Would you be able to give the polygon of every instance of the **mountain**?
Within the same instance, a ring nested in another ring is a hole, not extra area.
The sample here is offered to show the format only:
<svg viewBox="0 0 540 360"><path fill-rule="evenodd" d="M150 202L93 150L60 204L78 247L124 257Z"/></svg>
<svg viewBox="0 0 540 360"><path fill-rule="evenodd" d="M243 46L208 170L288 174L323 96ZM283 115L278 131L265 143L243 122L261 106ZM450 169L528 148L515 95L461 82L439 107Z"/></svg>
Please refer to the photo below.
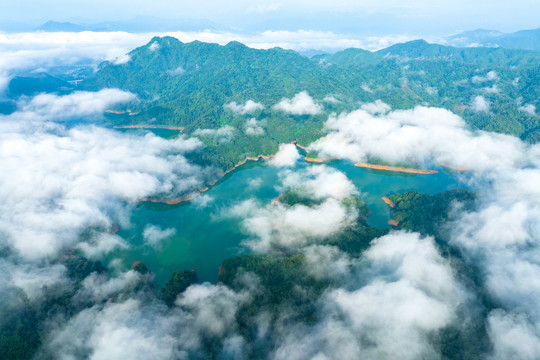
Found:
<svg viewBox="0 0 540 360"><path fill-rule="evenodd" d="M375 64L379 63L382 59L382 57L370 51L362 49L356 48L351 48L341 51L337 52L333 54L325 54L313 56L311 59L340 65L365 64L363 65L371 64Z"/></svg>
<svg viewBox="0 0 540 360"><path fill-rule="evenodd" d="M416 40L408 42L394 45L376 52L384 56L395 56L404 57L421 60L433 60L438 59L455 61L473 64L478 64L498 66L509 66L536 65L540 63L540 52L534 51L513 49L481 47L463 48L459 48L428 43L424 40Z"/></svg>
<svg viewBox="0 0 540 360"><path fill-rule="evenodd" d="M279 144L296 140L304 146L324 135L323 125L329 114L355 110L362 104L381 100L395 109L408 109L420 104L445 108L458 114L473 128L512 134L532 142L540 141L540 120L533 107L540 108L537 80L540 52L497 48L456 48L428 43L422 40L395 45L374 53L360 49L350 49L334 54L319 55L309 58L292 51L279 48L264 50L253 49L237 42L222 45L199 42L183 43L172 37L155 37L149 43L130 52L126 63L105 62L80 85L80 89L95 90L114 87L135 93L140 100L116 111L131 110L123 114L107 114L113 124L156 124L181 126L188 135L198 129L218 129L226 126L236 134L226 141L208 137L204 139L206 147L198 160L207 161L225 170L249 156L274 153ZM315 114L293 115L275 108L278 102L305 91L322 110ZM250 100L262 104L249 114L236 113L223 105L233 102L243 104ZM255 137L245 133L246 122L251 117L262 123L264 136ZM482 99L484 106L478 109L472 100Z"/></svg>
<svg viewBox="0 0 540 360"><path fill-rule="evenodd" d="M449 45L466 47L471 46L498 47L502 47L510 49L537 50L540 50L540 27L539 29L523 30L512 33L503 33L498 31L481 29L463 32L455 35L449 36L445 38Z"/></svg>
<svg viewBox="0 0 540 360"><path fill-rule="evenodd" d="M31 96L43 92L50 93L54 92L65 93L75 88L72 85L65 81L45 73L41 73L37 74L32 74L24 76L15 76L9 83L7 91L8 96L15 98L24 95Z"/></svg>
<svg viewBox="0 0 540 360"><path fill-rule="evenodd" d="M89 30L91 29L83 25L75 24L70 22L66 22L48 21L34 30L34 31L55 32L80 32Z"/></svg>
<svg viewBox="0 0 540 360"><path fill-rule="evenodd" d="M72 32L93 31L97 32L112 31L123 31L135 33L148 32L185 31L199 31L210 30L217 31L229 29L214 22L202 19L165 19L148 16L139 16L131 19L120 21L110 21L95 23L77 24L69 22L65 22L49 21L38 27L33 31L58 32Z"/></svg>

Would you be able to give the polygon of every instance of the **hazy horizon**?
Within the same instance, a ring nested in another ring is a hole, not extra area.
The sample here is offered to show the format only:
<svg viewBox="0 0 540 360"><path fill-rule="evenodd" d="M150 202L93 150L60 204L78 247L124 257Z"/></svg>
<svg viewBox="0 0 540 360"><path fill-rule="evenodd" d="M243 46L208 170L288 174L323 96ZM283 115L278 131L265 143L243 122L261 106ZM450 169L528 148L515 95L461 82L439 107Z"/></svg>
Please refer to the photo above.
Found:
<svg viewBox="0 0 540 360"><path fill-rule="evenodd" d="M499 1L495 2L484 0L477 2L440 2L436 3L419 0L404 4L391 0L374 3L363 1L338 0L328 4L322 1L308 2L301 0L287 3L272 1L249 2L245 1L237 1L231 4L225 4L215 1L196 2L190 1L172 5L171 1L159 0L148 4L141 2L134 3L122 0L112 3L99 0L80 4L74 4L64 0L49 1L45 4L36 0L23 2L11 2L0 5L0 20L5 28L35 28L48 21L69 22L80 24L131 21L138 18L153 18L180 22L188 20L190 24L203 23L222 29L233 30L241 33L271 30L318 30L344 34L367 35L412 34L423 36L443 36L481 28L506 32L537 28L540 26L537 15L540 11L540 3L527 0L521 0L513 3Z"/></svg>

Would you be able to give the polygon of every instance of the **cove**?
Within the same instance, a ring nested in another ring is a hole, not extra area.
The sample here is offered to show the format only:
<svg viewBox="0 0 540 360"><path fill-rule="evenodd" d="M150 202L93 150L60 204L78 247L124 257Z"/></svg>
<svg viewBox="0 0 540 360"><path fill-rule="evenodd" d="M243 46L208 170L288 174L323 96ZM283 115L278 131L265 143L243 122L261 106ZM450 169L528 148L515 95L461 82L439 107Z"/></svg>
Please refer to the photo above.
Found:
<svg viewBox="0 0 540 360"><path fill-rule="evenodd" d="M155 284L158 289L170 278L172 272L180 270L196 270L200 281L216 282L218 278L218 268L225 259L251 250L239 244L249 239L248 235L242 232L240 220L223 217L222 212L230 206L249 199L256 199L263 204L268 204L281 193L275 188L279 183L278 173L283 169L267 166L265 161L249 162L224 177L208 191L195 200L177 205L170 205L158 203L140 203L132 208L131 226L117 233L131 244L130 248L112 253L110 259L119 257L125 266L129 266L135 261L143 261L155 275ZM389 209L380 197L397 192L416 191L433 194L461 186L458 177L441 169L438 174L420 175L373 170L356 167L348 161L339 161L329 165L344 173L357 187L371 212L367 222L373 227L389 227L387 221L391 217ZM174 229L174 234L168 237L156 246L152 247L146 243L143 234L146 226L156 226L162 229ZM322 165L299 162L297 167L316 166Z"/></svg>

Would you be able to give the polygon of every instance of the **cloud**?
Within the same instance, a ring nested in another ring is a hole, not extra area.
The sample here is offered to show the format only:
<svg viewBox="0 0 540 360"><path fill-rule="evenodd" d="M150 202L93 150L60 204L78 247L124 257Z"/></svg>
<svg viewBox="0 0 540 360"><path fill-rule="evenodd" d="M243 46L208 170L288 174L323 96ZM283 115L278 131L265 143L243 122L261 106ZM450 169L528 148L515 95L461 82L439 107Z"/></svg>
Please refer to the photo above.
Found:
<svg viewBox="0 0 540 360"><path fill-rule="evenodd" d="M279 144L279 150L274 157L268 160L268 164L278 167L288 167L295 166L296 162L300 159L300 155L294 144Z"/></svg>
<svg viewBox="0 0 540 360"><path fill-rule="evenodd" d="M143 236L145 243L149 244L150 246L158 249L161 248L163 241L172 236L176 234L176 229L172 228L168 228L164 229L158 226L149 224L145 228L143 232Z"/></svg>
<svg viewBox="0 0 540 360"><path fill-rule="evenodd" d="M361 89L365 91L365 92L372 93L373 93L373 91L369 86L368 84L362 84L361 87Z"/></svg>
<svg viewBox="0 0 540 360"><path fill-rule="evenodd" d="M175 69L167 71L167 73L173 76L178 76L184 74L186 70L182 67L180 66Z"/></svg>
<svg viewBox="0 0 540 360"><path fill-rule="evenodd" d="M275 359L298 359L315 358L319 359L344 358L389 358L412 359L437 357L437 348L430 343L432 334L456 323L460 307L466 302L466 294L454 275L450 263L439 254L432 238L423 238L413 233L394 232L376 240L360 259L353 261L324 250L322 255L315 255L320 259L329 256L336 262L343 262L341 266L356 269L355 279L348 289L342 287L328 291L321 297L319 313L321 320L310 327L300 326L279 329L282 335L275 352ZM323 249L312 249L312 253Z"/></svg>
<svg viewBox="0 0 540 360"><path fill-rule="evenodd" d="M453 276L452 270L448 263L440 256L431 239L422 239L416 234L401 234L397 233L377 239L366 253L365 258L369 262L370 270L378 274L386 271L388 280L378 276L366 285L355 291L336 290L328 295L352 323L352 330L356 332L359 338L365 337L368 343L374 343L374 348L367 347L364 351L374 357L397 357L403 359L414 359L435 356L437 350L430 348L428 339L429 333L444 328L457 319L457 307L463 300L463 293Z"/></svg>
<svg viewBox="0 0 540 360"><path fill-rule="evenodd" d="M260 103L256 102L252 100L248 100L243 104L239 104L235 102L232 102L224 105L224 108L232 111L236 113L245 114L252 113L256 111L262 110L264 109L264 105Z"/></svg>
<svg viewBox="0 0 540 360"><path fill-rule="evenodd" d="M362 104L361 109L373 115L380 114L385 114L391 110L391 107L385 103L380 100L376 100L376 101L372 103Z"/></svg>
<svg viewBox="0 0 540 360"><path fill-rule="evenodd" d="M226 125L218 129L198 129L193 132L194 136L206 137L210 137L214 138L219 142L229 142L234 135L235 128L229 125Z"/></svg>
<svg viewBox="0 0 540 360"><path fill-rule="evenodd" d="M487 93L490 94L496 94L500 92L500 88L495 84L490 87L484 87L482 90Z"/></svg>
<svg viewBox="0 0 540 360"><path fill-rule="evenodd" d="M311 199L322 200L319 204L311 207L298 204L290 206L277 202L265 206L254 200L250 199L233 206L225 211L224 216L242 218L242 225L245 230L255 241L250 244L259 250L266 251L274 247L297 249L312 244L317 244L320 240L333 234L352 224L356 220L358 215L356 209L342 204L342 200L358 193L351 181L342 173L334 169L324 166L318 166L294 172L290 170L284 170L279 175L281 184L280 191L285 191L290 188Z"/></svg>
<svg viewBox="0 0 540 360"><path fill-rule="evenodd" d="M493 81L498 81L499 79L497 72L492 70L493 71L489 71L485 76L479 76L477 75L473 76L472 81L474 83L479 83Z"/></svg>
<svg viewBox="0 0 540 360"><path fill-rule="evenodd" d="M265 131L264 130L260 125L260 121L259 123L255 118L247 119L244 127L246 135L253 136L259 136L264 135Z"/></svg>
<svg viewBox="0 0 540 360"><path fill-rule="evenodd" d="M315 142L308 149L318 151L322 156L345 158L354 161L365 161L370 158L374 158L393 163L402 163L406 162L428 166L432 162L443 163L458 167L465 167L477 171L516 166L527 160L523 158L524 144L512 136L470 130L462 119L448 110L419 106L409 110L396 110L383 115L374 116L363 110L359 110L338 115L331 115L324 125L329 134ZM473 158L470 154L476 154Z"/></svg>
<svg viewBox="0 0 540 360"><path fill-rule="evenodd" d="M488 318L489 324L489 333L494 345L494 359L507 359L511 358L518 359L531 359L536 357L540 350L540 340L538 328L531 325L523 316L505 313L504 311L498 310L491 313Z"/></svg>
<svg viewBox="0 0 540 360"><path fill-rule="evenodd" d="M312 99L307 92L303 91L295 95L292 99L288 99L284 98L280 102L273 106L274 109L285 112L289 114L296 115L315 115L322 112L322 106L315 103Z"/></svg>
<svg viewBox="0 0 540 360"><path fill-rule="evenodd" d="M250 287L246 288L252 291L235 292L222 285L203 284L190 286L177 300L177 306L170 310L159 302L147 303L135 299L113 302L104 302L83 310L64 323L57 324L49 323L54 328L49 329L45 345L41 350L41 355L56 358L86 357L98 360L105 359L155 359L190 358L201 354L205 341L219 339L223 340L224 351L233 351L240 338L236 331L236 313L241 305L250 300L251 296L257 289ZM107 296L140 279L140 275L132 270L116 279L106 280L92 276L86 279L84 284L85 294L92 289L100 288L93 296Z"/></svg>
<svg viewBox="0 0 540 360"><path fill-rule="evenodd" d="M109 234L100 234L92 238L92 242L81 242L76 245L76 248L82 250L85 256L92 259L100 259L104 256L113 251L119 249L125 249L129 247L129 244L125 240L118 236Z"/></svg>
<svg viewBox="0 0 540 360"><path fill-rule="evenodd" d="M154 42L147 48L152 52L153 52L159 49L160 48L160 44L156 42Z"/></svg>
<svg viewBox="0 0 540 360"><path fill-rule="evenodd" d="M131 56L128 54L123 54L111 60L111 63L114 65L122 65L126 64L131 61Z"/></svg>
<svg viewBox="0 0 540 360"><path fill-rule="evenodd" d="M299 248L311 243L316 243L323 238L330 236L356 220L357 213L344 207L339 201L329 197L319 205L312 207L301 205L296 205L289 207L279 204L260 207L258 203L249 200L231 208L230 214L245 217L242 223L243 228L254 238L253 247L259 250L267 251L273 247Z"/></svg>
<svg viewBox="0 0 540 360"><path fill-rule="evenodd" d="M471 110L475 111L476 112L487 112L489 111L490 103L482 96L477 96L473 98L473 99L470 106Z"/></svg>
<svg viewBox="0 0 540 360"><path fill-rule="evenodd" d="M536 114L536 106L532 104L527 104L523 105L518 108L519 110L528 114L531 116L535 116Z"/></svg>
<svg viewBox="0 0 540 360"><path fill-rule="evenodd" d="M295 171L287 169L279 173L279 177L284 189L289 189L293 188L303 195L313 199L324 199L330 197L334 198L338 200L343 200L351 196L359 194L354 184L349 180L345 174L331 167L320 165L321 166L310 167Z"/></svg>
<svg viewBox="0 0 540 360"><path fill-rule="evenodd" d="M97 92L78 91L70 94L61 96L53 94L40 94L31 98L23 98L19 99L18 104L19 111L23 113L32 113L43 119L54 119L55 121L77 117L84 117L101 116L105 110L116 104L125 103L137 99L134 94L116 89L103 89ZM20 112L14 116L21 116Z"/></svg>
<svg viewBox="0 0 540 360"><path fill-rule="evenodd" d="M96 227L107 231L113 222L128 225L122 201L135 201L157 194L180 194L192 191L202 182L205 176L202 169L189 163L182 155L201 147L200 141L183 137L172 140L163 139L153 135L137 136L92 126L79 126L67 128L51 120L67 116L83 118L101 113L116 98L132 98L114 90L96 93L76 93L65 96L42 95L21 103L21 109L10 115L1 117L0 150L0 166L3 170L0 176L3 185L0 190L0 231L4 234L2 243L11 247L24 257L38 257L54 255L65 246L73 246L79 242L79 232L89 227ZM103 252L121 245L122 241L115 237L107 236L94 239L96 245L82 245L87 252Z"/></svg>
<svg viewBox="0 0 540 360"><path fill-rule="evenodd" d="M257 189L260 188L263 182L262 178L258 177L256 177L248 180L248 184L249 188L253 189Z"/></svg>
<svg viewBox="0 0 540 360"><path fill-rule="evenodd" d="M336 98L337 97L331 96L327 96L322 100L325 102L333 104L337 104L341 102L341 101Z"/></svg>

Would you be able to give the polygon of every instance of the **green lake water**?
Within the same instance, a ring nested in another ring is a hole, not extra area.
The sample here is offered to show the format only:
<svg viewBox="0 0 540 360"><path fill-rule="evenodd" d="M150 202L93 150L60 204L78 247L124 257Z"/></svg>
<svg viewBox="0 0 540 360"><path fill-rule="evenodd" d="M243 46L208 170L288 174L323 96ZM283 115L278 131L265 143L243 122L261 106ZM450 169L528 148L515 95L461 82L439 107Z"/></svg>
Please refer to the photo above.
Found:
<svg viewBox="0 0 540 360"><path fill-rule="evenodd" d="M143 261L155 275L154 283L158 289L168 280L173 272L180 270L196 270L200 281L217 282L219 267L226 258L249 252L249 248L239 245L250 237L241 230L241 219L222 217L223 212L230 207L243 201L254 198L265 204L269 203L281 193L276 187L280 185L278 174L282 169L266 165L264 160L256 162L248 162L223 178L202 196L210 200L204 207L198 200L177 205L170 205L155 203L142 203L132 209L131 226L120 230L117 234L132 244L129 249L115 252L110 258L120 258L126 267L137 261ZM433 194L462 186L455 175L440 169L438 174L422 175L408 174L359 168L347 161L340 161L328 165L344 173L356 186L371 211L367 221L372 227L390 227L387 223L391 216L388 206L380 198L396 192L416 191ZM144 229L151 224L162 229L175 229L175 233L161 242L159 247L152 247L145 243L143 236ZM152 133L165 138L178 135L177 131L158 129L151 129ZM298 167L317 166L321 165L298 161ZM128 129L121 132L130 131L143 134L150 130Z"/></svg>
<svg viewBox="0 0 540 360"><path fill-rule="evenodd" d="M275 187L279 185L278 174L281 169L265 165L264 161L246 164L224 178L203 195L211 200L203 207L198 201L175 205L148 203L140 204L133 209L130 228L120 230L118 234L131 243L130 249L119 252L113 255L121 258L127 267L135 261L143 261L155 275L155 283L158 288L162 286L174 271L196 269L200 281L216 282L218 278L218 269L224 259L239 254L249 252L249 249L239 244L249 238L242 230L239 219L233 219L222 216L223 211L233 205L248 199L255 198L264 204L268 204L281 193ZM388 207L380 198L395 192L416 191L432 194L458 187L458 180L452 175L442 171L437 174L427 175L415 175L366 170L343 161L331 166L345 173L356 186L367 203L371 212L367 223L377 227L388 227L387 222L391 215ZM153 225L165 229L174 228L176 232L161 243L161 247L155 248L145 244L142 233L147 225ZM302 163L298 166L321 166ZM255 181L260 184L256 186L249 185Z"/></svg>

